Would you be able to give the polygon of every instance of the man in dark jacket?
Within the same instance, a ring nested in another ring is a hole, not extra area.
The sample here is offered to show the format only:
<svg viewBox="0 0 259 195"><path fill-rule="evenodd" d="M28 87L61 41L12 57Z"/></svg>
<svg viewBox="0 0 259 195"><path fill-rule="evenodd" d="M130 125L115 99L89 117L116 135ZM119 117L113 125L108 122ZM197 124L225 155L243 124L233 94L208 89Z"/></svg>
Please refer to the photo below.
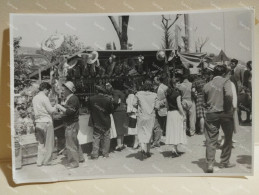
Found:
<svg viewBox="0 0 259 195"><path fill-rule="evenodd" d="M79 129L79 113L80 103L78 97L74 95L75 89L74 85L70 80L63 85L64 87L64 95L66 98L64 103L64 107L58 104L57 107L59 109L63 112L63 120L66 128L65 130L66 146L66 150L68 161L68 168L75 168L79 166L79 162L83 162L85 161L83 155L82 150L77 137Z"/></svg>
<svg viewBox="0 0 259 195"><path fill-rule="evenodd" d="M93 147L91 157L93 159L97 159L99 155L100 142L102 142L101 145L101 150L104 157L108 157L109 155L110 143L110 131L111 123L110 114L112 113L113 109L112 99L107 96L106 94L106 90L100 86L96 86L97 94L97 95L90 97L87 101L88 107L90 111L90 123L93 127Z"/></svg>
<svg viewBox="0 0 259 195"><path fill-rule="evenodd" d="M216 149L219 133L219 128L221 127L224 133L225 137L225 141L222 147L221 160L219 167L222 168L229 168L235 166L235 164L231 164L229 161L231 155L232 145L232 137L234 129L233 108L233 98L234 96L232 88L232 83L228 78L224 78L223 75L226 74L227 70L226 66L219 65L214 68L214 78L208 83L203 87L204 101L206 106L205 123L206 150L206 158L208 165L207 173L213 173L213 168L215 159Z"/></svg>

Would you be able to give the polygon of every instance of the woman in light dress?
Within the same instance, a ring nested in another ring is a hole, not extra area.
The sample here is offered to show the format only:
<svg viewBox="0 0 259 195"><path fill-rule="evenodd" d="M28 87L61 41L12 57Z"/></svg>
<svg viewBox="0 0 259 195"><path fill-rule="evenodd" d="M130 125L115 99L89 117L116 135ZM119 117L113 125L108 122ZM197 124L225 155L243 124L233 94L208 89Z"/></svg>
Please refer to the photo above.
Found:
<svg viewBox="0 0 259 195"><path fill-rule="evenodd" d="M172 151L172 157L178 157L183 152L179 152L178 148L177 148L179 144L186 144L187 142L185 130L185 123L186 117L183 110L181 102L181 97L175 86L175 82L172 80L170 80L169 88L168 88L166 97L168 105L167 121L166 126L166 139L165 144L171 145L173 146Z"/></svg>
<svg viewBox="0 0 259 195"><path fill-rule="evenodd" d="M153 84L150 80L146 80L143 86L142 91L137 92L136 95L136 105L138 106L137 117L137 125L138 137L141 148L142 160L143 160L151 156L150 151L150 144L152 135L152 131L154 126L155 118L155 102L157 97L156 93L152 92L153 88Z"/></svg>

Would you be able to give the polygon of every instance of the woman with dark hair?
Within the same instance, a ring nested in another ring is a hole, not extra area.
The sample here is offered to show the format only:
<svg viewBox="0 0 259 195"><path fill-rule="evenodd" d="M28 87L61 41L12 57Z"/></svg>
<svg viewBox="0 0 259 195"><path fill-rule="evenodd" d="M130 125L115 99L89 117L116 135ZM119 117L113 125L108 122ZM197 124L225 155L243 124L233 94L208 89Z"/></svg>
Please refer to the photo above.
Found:
<svg viewBox="0 0 259 195"><path fill-rule="evenodd" d="M177 90L175 86L175 82L172 80L170 80L169 86L166 97L168 105L167 121L166 126L166 140L165 144L171 145L173 146L172 153L172 158L177 157L181 154L180 153L176 147L180 144L186 144L187 140L186 139L186 134L184 124L184 122L186 119L185 113L182 107L181 98L180 94Z"/></svg>
<svg viewBox="0 0 259 195"><path fill-rule="evenodd" d="M142 160L151 156L150 151L150 145L152 134L152 130L154 126L155 118L155 104L157 96L157 94L153 92L153 86L152 81L148 80L146 80L143 85L142 90L136 93L135 105L138 106L137 117L137 125L138 137L141 148Z"/></svg>
<svg viewBox="0 0 259 195"><path fill-rule="evenodd" d="M124 144L124 137L128 132L128 117L127 112L126 97L124 93L120 90L112 88L114 87L109 83L106 84L106 89L109 91L113 98L114 108L114 112L112 113L115 125L117 137L117 145L115 149L116 151L120 151L126 148L126 147ZM117 88L119 88L119 86L114 86Z"/></svg>

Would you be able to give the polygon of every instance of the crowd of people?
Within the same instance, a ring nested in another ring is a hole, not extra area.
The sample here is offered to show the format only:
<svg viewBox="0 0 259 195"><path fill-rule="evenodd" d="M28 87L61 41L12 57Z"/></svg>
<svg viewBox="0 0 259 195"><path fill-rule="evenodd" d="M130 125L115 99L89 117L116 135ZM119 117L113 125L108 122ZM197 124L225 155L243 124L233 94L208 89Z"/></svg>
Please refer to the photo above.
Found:
<svg viewBox="0 0 259 195"><path fill-rule="evenodd" d="M167 79L163 74L157 76L152 79L146 79L141 86L136 87L133 83L128 86L124 86L124 90L118 89L109 83L102 85L95 86L96 91L96 95L90 97L86 97L85 101L90 113L88 125L93 128L93 137L91 159L98 159L100 154L105 158L109 158L110 147L112 138L116 138L117 142L116 151L120 151L127 147L124 142L124 136L131 134L134 138L133 149L140 147L141 161L152 157L151 148L159 147L163 140L165 145L171 145L172 155L173 158L179 157L185 153L179 150L179 144L187 144L187 136L202 135L204 134L206 139L206 157L208 165L207 173L212 173L215 159L215 153L218 146L219 131L222 129L224 136L224 141L221 147L222 152L221 155L220 167L224 168L236 166L229 162L232 148L232 136L238 126L238 118L240 123L251 123L251 96L252 92L251 81L251 60L247 64L247 68L239 68L238 61L234 59L230 61L230 66L224 65L216 65L211 74L193 75L186 73L179 77ZM77 137L79 129L79 115L80 103L78 98L75 94L75 86L70 80L63 85L63 92L65 99L61 104L51 105L48 95L51 89L51 85L45 82L41 83L39 88L40 92L33 98L33 106L36 127L35 129L36 137L39 143L37 166L52 164L52 160L51 155L54 149L54 134L52 118L52 114L56 112L60 113L63 119L65 127L66 150L65 155L66 155L69 169L78 167L80 163L85 161L82 150ZM246 120L242 121L242 111L246 112L247 116Z"/></svg>

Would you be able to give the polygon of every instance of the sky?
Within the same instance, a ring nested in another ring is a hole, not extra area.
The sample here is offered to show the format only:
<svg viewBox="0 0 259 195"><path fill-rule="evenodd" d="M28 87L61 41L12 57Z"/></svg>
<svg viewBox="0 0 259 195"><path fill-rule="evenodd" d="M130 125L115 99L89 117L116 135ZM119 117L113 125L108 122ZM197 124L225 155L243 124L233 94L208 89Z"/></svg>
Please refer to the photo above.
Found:
<svg viewBox="0 0 259 195"><path fill-rule="evenodd" d="M65 15L51 14L39 14L33 15L27 14L13 15L13 22L11 25L14 37L22 36L21 46L30 47L40 47L41 42L50 35L57 33L67 35L76 35L85 45L97 48L105 49L106 42L115 42L117 48L119 48L119 40L115 31L108 17L104 15L70 14ZM236 11L204 13L189 13L191 38L191 44L194 49L195 41L209 37L209 40L202 49L202 52L213 53L217 55L221 49L231 58L236 58L245 62L252 59L252 21L252 12L246 9ZM152 13L149 15L130 15L128 30L128 41L133 44L134 49L139 50L156 50L161 48L163 32L161 25L161 13L157 14ZM182 14L176 23L181 29L181 35L185 35L184 26L184 19ZM171 14L171 18L175 19L175 14ZM173 26L170 31L174 32L175 26Z"/></svg>

